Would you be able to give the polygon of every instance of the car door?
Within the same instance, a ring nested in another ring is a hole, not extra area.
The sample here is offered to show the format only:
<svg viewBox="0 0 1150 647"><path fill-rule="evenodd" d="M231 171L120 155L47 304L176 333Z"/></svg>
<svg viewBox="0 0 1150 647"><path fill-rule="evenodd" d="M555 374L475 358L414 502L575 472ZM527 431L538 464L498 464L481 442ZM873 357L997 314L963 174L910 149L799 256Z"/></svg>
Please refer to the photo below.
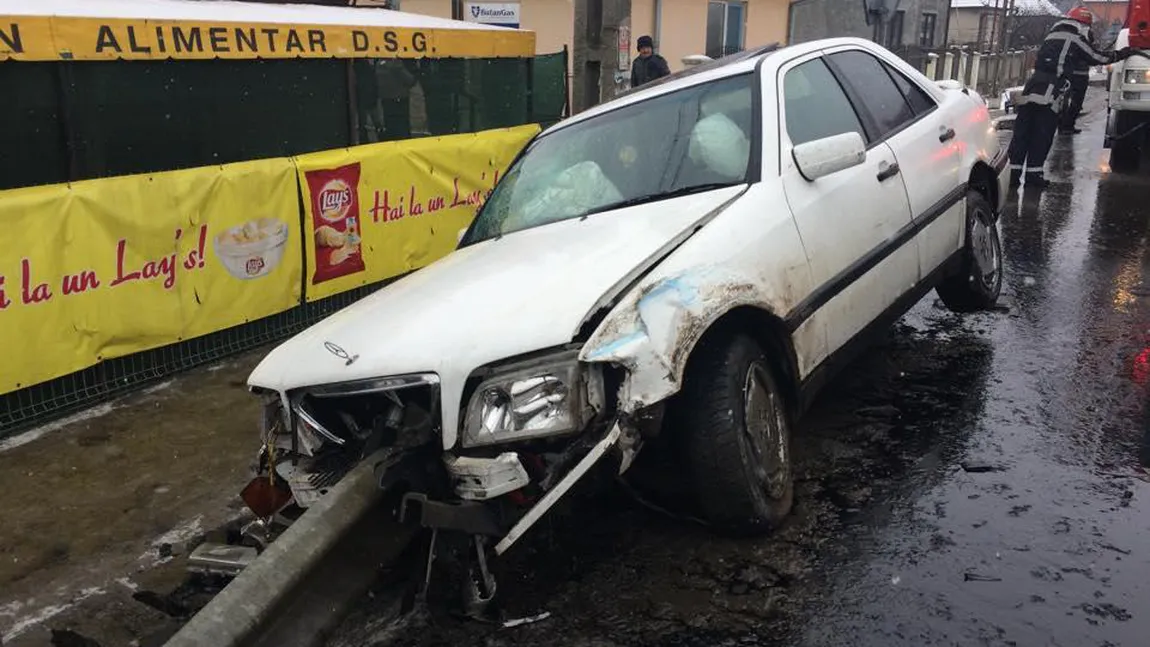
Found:
<svg viewBox="0 0 1150 647"><path fill-rule="evenodd" d="M865 163L810 181L802 176L791 153L795 146L852 131L870 138L856 110L821 55L794 61L780 68L778 82L780 102L780 170L786 198L798 228L811 271L814 291L802 300L790 318L794 328L811 318L826 331L827 353L835 352L889 307L918 280L918 257L913 242L896 245L899 234L912 226L911 214L901 173L892 150L883 142L869 143Z"/></svg>
<svg viewBox="0 0 1150 647"><path fill-rule="evenodd" d="M927 276L949 258L962 244L965 211L961 172L961 149L956 133L959 116L955 105L941 105L926 91L892 65L861 49L829 52L826 60L844 82L849 96L862 109L864 121L892 150L900 166L916 231L922 276Z"/></svg>

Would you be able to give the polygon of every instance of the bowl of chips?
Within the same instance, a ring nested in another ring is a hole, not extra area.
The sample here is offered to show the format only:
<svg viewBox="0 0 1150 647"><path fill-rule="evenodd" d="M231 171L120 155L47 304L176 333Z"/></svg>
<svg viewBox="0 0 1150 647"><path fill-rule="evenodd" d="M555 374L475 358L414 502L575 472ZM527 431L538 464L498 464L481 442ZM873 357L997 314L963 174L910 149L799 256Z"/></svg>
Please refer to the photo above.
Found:
<svg viewBox="0 0 1150 647"><path fill-rule="evenodd" d="M229 273L238 279L247 280L261 277L271 272L281 261L285 252L288 235L288 225L282 221L274 218L259 218L228 229L213 238L215 253Z"/></svg>

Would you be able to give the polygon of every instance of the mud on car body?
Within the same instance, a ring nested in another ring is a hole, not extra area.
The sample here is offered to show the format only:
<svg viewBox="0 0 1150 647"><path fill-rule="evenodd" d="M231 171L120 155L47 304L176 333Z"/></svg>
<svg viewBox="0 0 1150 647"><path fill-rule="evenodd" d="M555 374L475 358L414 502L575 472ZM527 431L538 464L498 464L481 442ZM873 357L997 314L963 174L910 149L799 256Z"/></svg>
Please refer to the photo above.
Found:
<svg viewBox="0 0 1150 647"><path fill-rule="evenodd" d="M472 555L471 599L482 603L495 591L486 560L509 549L577 483L593 472L623 474L650 439L664 436L682 457L700 513L719 529L745 533L766 531L783 521L792 506L790 427L827 376L872 332L894 320L932 287L956 311L992 306L1002 281L997 217L1005 194L1002 155L982 97L956 84L931 82L884 49L854 38L746 52L667 77L551 127L529 143L485 202L453 253L325 320L274 350L251 375L250 385L268 400L257 490L263 519L307 506L364 455L384 451L379 485L396 493L397 514L436 532L466 536Z"/></svg>

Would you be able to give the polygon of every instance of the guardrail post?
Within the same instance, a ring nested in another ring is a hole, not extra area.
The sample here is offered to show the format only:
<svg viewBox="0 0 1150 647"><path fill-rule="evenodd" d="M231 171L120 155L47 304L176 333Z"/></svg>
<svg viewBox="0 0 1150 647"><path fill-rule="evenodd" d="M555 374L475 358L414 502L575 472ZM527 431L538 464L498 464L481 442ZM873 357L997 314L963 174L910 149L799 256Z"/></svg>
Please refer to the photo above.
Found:
<svg viewBox="0 0 1150 647"><path fill-rule="evenodd" d="M943 68L943 80L947 80L955 78L954 71L954 61L955 57L953 52L948 52L944 54L943 61L944 59Z"/></svg>
<svg viewBox="0 0 1150 647"><path fill-rule="evenodd" d="M926 56L927 57L924 75L931 80L938 80L937 73L938 61L939 55L934 52L928 52Z"/></svg>
<svg viewBox="0 0 1150 647"><path fill-rule="evenodd" d="M956 72L956 78L965 85L969 87L973 85L970 83L968 66L969 58L966 51L960 51L958 55L958 66Z"/></svg>
<svg viewBox="0 0 1150 647"><path fill-rule="evenodd" d="M971 81L970 85L977 91L982 93L984 88L980 77L982 57L981 53L976 52L972 54L971 69L970 73Z"/></svg>

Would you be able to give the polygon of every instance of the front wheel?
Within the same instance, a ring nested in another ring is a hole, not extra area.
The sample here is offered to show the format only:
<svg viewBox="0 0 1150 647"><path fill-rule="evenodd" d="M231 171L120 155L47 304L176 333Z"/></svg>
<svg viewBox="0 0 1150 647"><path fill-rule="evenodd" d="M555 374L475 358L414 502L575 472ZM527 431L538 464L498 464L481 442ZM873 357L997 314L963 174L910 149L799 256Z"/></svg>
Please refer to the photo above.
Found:
<svg viewBox="0 0 1150 647"><path fill-rule="evenodd" d="M967 194L967 228L966 243L962 252L961 271L947 278L937 288L937 293L947 307L956 312L969 312L993 308L1000 294L1002 278L1002 253L999 232L992 208L985 198L979 193L972 192Z"/></svg>
<svg viewBox="0 0 1150 647"><path fill-rule="evenodd" d="M719 530L739 534L758 534L778 526L790 512L794 500L790 440L790 417L773 367L757 342L747 334L715 335L699 347L688 371L679 401L680 409L678 437L683 463L689 472L700 513Z"/></svg>

